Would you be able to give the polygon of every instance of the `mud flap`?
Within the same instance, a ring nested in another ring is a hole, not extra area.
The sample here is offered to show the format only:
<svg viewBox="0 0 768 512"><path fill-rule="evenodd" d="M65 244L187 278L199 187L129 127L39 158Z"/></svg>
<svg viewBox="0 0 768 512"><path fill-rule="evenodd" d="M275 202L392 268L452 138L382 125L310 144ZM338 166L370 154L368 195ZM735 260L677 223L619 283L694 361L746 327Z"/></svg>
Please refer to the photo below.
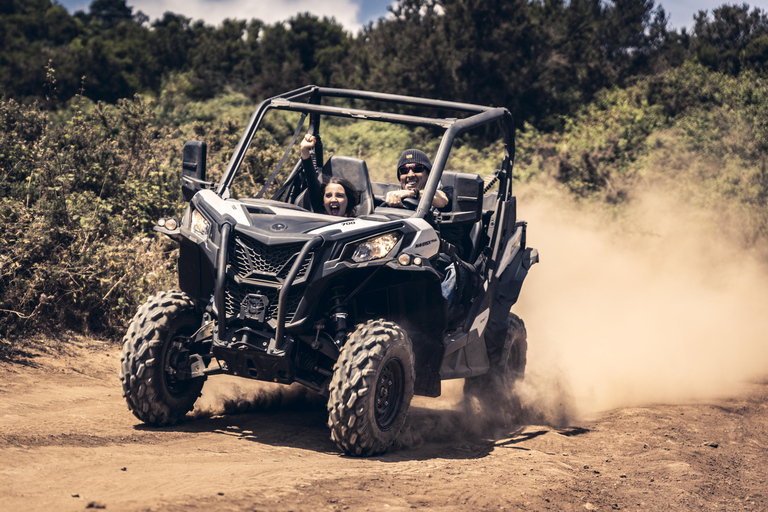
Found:
<svg viewBox="0 0 768 512"><path fill-rule="evenodd" d="M524 281L531 266L539 261L538 251L533 248L527 248L516 255L514 259L499 278L496 289L496 293L491 305L487 329L493 332L506 331L509 312L518 299Z"/></svg>
<svg viewBox="0 0 768 512"><path fill-rule="evenodd" d="M477 330L473 330L468 333L462 333L457 337L448 340L441 366L440 374L442 380L471 377L477 375L481 375L487 372L490 366L489 360L484 340Z"/></svg>

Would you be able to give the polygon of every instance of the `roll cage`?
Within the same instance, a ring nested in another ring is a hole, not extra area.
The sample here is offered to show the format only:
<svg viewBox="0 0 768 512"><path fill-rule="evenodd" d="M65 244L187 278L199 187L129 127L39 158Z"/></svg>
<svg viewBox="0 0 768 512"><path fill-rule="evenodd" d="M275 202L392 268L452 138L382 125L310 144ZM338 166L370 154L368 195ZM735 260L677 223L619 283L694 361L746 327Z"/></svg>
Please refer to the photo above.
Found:
<svg viewBox="0 0 768 512"><path fill-rule="evenodd" d="M445 130L440 143L423 193L413 216L423 218L427 215L455 139L466 131L498 121L502 129L504 156L497 178L499 182L498 199L504 201L512 196L512 177L511 172L515 152L514 123L511 113L505 108L485 106L383 93L321 87L310 85L265 100L258 105L251 117L216 188L216 193L225 198L259 126L270 109L298 112L310 116L309 133L318 134L321 115L355 119L363 119L404 125L441 128ZM428 117L322 104L323 98L343 98L351 100L373 101L387 103L402 107L417 107L470 114L464 118ZM322 166L322 142L316 148L317 165ZM268 185L266 183L259 196L263 194Z"/></svg>

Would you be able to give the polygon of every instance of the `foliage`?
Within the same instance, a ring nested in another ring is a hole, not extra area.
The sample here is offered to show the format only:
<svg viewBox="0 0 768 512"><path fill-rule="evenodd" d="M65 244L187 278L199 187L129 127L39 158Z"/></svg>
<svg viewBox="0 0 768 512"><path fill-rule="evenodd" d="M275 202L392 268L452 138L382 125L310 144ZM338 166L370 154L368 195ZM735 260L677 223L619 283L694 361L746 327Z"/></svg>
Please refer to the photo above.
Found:
<svg viewBox="0 0 768 512"><path fill-rule="evenodd" d="M0 259L0 339L14 339L28 331L71 329L109 336L120 335L126 322L148 294L175 286L175 244L152 234L151 228L159 217L180 214L182 207L179 190L180 149L186 138L202 138L208 142L211 175L221 174L242 131L241 98L233 97L212 101L196 112L184 112L180 105L170 106L167 99L149 100L138 96L112 105L90 102L78 95L67 108L52 115L36 104L25 106L13 100L0 100ZM184 124L171 125L162 120L171 110Z"/></svg>
<svg viewBox="0 0 768 512"><path fill-rule="evenodd" d="M367 26L357 36L347 33L335 20L301 13L283 22L268 24L258 20L226 20L216 27L169 12L151 23L122 0L94 0L87 11L71 14L51 0L8 0L0 11L0 92L24 103L48 95L47 108L60 106L81 91L93 100L113 103L136 93L159 93L173 77L184 76L184 94L193 101L216 97L226 90L235 90L255 100L313 83L505 106L513 112L521 128L526 122L544 130L558 129L557 120L590 101L600 90L626 86L637 78L658 73L694 59L714 70L733 75L749 70L764 74L768 69L768 15L761 9L727 5L698 15L693 33L668 30L666 12L652 0L546 0L529 2L524 0L400 0L391 6L391 15ZM58 81L52 90L45 91L46 66L55 70Z"/></svg>
<svg viewBox="0 0 768 512"><path fill-rule="evenodd" d="M469 2L454 0L402 0L393 7L391 19L382 20L377 26L368 26L358 40L353 60L358 61L355 83L376 90L450 99L508 107L522 121L550 127L554 115L566 113L576 105L589 99L602 88L624 83L629 77L647 72L657 60L666 40L664 10L654 8L652 1L627 0L608 3L594 0L532 2L488 0Z"/></svg>
<svg viewBox="0 0 768 512"><path fill-rule="evenodd" d="M694 31L696 37L694 42L695 54L699 61L711 69L734 75L746 70L764 72L768 71L768 14L756 7L750 12L748 5L731 5L725 4L713 10L711 17L707 11L700 11L696 17Z"/></svg>
<svg viewBox="0 0 768 512"><path fill-rule="evenodd" d="M311 82L323 85L340 84L342 75L340 65L351 46L351 39L335 21L302 13L283 23L267 25L260 21L226 20L217 28L170 12L150 25L147 16L128 7L125 0L94 0L87 13L81 12L72 15L51 0L7 0L0 9L0 36L3 42L0 52L0 94L22 101L31 101L44 94L45 68L49 62L57 70L58 82L54 104L66 102L78 93L83 81L89 98L113 103L137 93L161 91L163 78L176 73L188 73L187 94L194 99L210 98L219 94L224 86L234 86L254 97L274 94Z"/></svg>
<svg viewBox="0 0 768 512"><path fill-rule="evenodd" d="M530 127L520 141L520 152L518 161L524 169L532 167L549 172L565 184L573 193L583 196L599 193L612 202L623 200L625 193L613 183L613 175L626 176L633 169L632 165L640 154L646 151L645 141L653 131L664 124L661 106L650 104L639 86L626 89L616 88L600 92L595 100L581 109L577 115L563 120L564 131L548 134L540 134Z"/></svg>
<svg viewBox="0 0 768 512"><path fill-rule="evenodd" d="M699 64L688 63L678 69L638 81L632 87L604 91L576 115L563 120L564 131L556 133L542 133L529 126L519 136L516 174L526 181L544 176L555 178L577 196L620 204L628 200L647 183L656 183L679 193L680 197L706 209L717 207L732 229L749 247L768 242L768 175L765 170L768 148L768 85L766 79L754 73L743 73L739 78L713 71Z"/></svg>
<svg viewBox="0 0 768 512"><path fill-rule="evenodd" d="M154 217L175 209L178 191L168 179L168 161L164 156L169 150L165 133L150 122L152 115L141 100L123 100L113 107L98 105L88 115L75 107L73 116L61 123L52 123L36 105L25 107L11 100L0 103L2 151L0 158L3 221L0 230L0 281L1 296L0 335L5 336L29 326L114 333L134 307L142 287L165 286L168 277L157 274L158 260L163 260L172 249L168 244L145 238Z"/></svg>

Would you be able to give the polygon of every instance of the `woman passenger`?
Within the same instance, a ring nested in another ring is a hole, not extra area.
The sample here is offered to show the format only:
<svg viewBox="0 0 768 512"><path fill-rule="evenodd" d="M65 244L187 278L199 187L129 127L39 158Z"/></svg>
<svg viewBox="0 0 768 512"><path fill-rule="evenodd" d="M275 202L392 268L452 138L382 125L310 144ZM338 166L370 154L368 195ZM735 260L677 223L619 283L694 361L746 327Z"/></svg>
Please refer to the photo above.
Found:
<svg viewBox="0 0 768 512"><path fill-rule="evenodd" d="M337 177L332 177L325 183L319 184L309 150L315 146L316 138L310 134L306 134L300 145L302 164L303 169L308 186L308 191L313 211L326 213L334 216L353 217L355 208L359 200L358 194L352 185L345 179Z"/></svg>

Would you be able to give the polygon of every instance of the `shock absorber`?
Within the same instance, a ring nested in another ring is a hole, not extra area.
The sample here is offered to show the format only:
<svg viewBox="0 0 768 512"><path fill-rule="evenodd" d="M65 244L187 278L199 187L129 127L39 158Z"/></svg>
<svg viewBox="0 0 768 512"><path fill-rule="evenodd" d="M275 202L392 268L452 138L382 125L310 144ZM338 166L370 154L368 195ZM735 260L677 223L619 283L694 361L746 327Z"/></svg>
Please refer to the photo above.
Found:
<svg viewBox="0 0 768 512"><path fill-rule="evenodd" d="M347 319L348 313L344 301L346 294L346 288L342 285L331 287L329 303L331 304L330 313L331 320L333 321L336 332L334 342L339 348L344 344L347 332Z"/></svg>

